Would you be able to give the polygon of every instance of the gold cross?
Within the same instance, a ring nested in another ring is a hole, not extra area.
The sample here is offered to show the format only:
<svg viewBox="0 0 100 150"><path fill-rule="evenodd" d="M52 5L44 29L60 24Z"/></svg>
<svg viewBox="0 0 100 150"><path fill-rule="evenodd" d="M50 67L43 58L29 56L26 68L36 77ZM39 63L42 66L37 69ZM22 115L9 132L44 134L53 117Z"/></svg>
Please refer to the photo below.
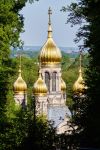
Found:
<svg viewBox="0 0 100 150"><path fill-rule="evenodd" d="M20 68L21 66L21 54L19 55L20 61Z"/></svg>
<svg viewBox="0 0 100 150"><path fill-rule="evenodd" d="M81 69L82 61L82 50L80 50L80 67Z"/></svg>
<svg viewBox="0 0 100 150"><path fill-rule="evenodd" d="M51 24L51 18L50 18L52 14L52 11L50 7L49 8L48 12L49 18L49 24Z"/></svg>

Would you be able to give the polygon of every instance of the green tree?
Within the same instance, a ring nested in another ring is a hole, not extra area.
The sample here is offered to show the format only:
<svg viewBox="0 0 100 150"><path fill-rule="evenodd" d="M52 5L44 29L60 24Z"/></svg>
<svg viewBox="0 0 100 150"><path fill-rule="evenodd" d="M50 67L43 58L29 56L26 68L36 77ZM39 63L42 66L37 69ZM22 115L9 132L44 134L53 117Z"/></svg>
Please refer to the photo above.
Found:
<svg viewBox="0 0 100 150"><path fill-rule="evenodd" d="M68 8L69 12L70 10L68 21L69 22L73 25L71 26L79 24L80 26L80 28L77 34L76 42L77 42L81 39L83 39L84 43L83 47L80 48L86 48L88 51L89 55L88 60L89 58L89 65L87 66L86 77L86 83L88 87L87 92L87 100L83 103L85 103L84 120L84 124L81 124L82 127L84 132L85 141L83 141L85 145L89 146L98 147L100 148L100 111L99 107L100 91L100 62L99 57L100 59L100 53L99 49L100 45L100 30L99 26L100 22L100 1L98 0L80 0L76 3L72 3ZM63 7L63 10L66 11L66 9L67 8Z"/></svg>
<svg viewBox="0 0 100 150"><path fill-rule="evenodd" d="M15 1L9 0L1 0L0 3L0 102L4 101L8 98L6 98L8 89L9 76L12 70L11 71L11 67L10 50L11 46L16 47L21 45L21 41L19 37L21 32L23 32L24 20L23 16L20 13L20 11L25 5L28 0L23 0L19 1L13 0ZM32 0L31 1L32 3Z"/></svg>
<svg viewBox="0 0 100 150"><path fill-rule="evenodd" d="M27 149L31 150L36 149L40 150L53 149L54 147L55 142L56 144L56 134L55 130L56 132L55 128L53 128L51 123L47 121L45 117L41 116L38 117L37 116L34 123L34 119L30 120L28 128L27 136L25 137L21 143L18 148L20 150L24 149L27 150Z"/></svg>
<svg viewBox="0 0 100 150"><path fill-rule="evenodd" d="M10 80L12 75L15 73L15 64L10 57L10 51L11 47L21 46L21 42L22 43L19 37L20 33L23 32L24 20L23 16L20 13L20 11L25 5L28 0L22 0L18 1L14 0L1 0L0 3L0 140L1 146L0 144L0 149L3 149L4 143L3 141L5 141L4 138L5 140L9 131L7 130L10 129L11 125L8 120L8 116L12 113L10 113L11 109L9 110L11 103L12 99L11 101L12 96L11 91L10 93L11 87ZM29 1L32 2L32 1L33 0ZM6 149L5 147L4 149ZM7 106L8 105L10 106ZM6 143L7 141L5 142Z"/></svg>

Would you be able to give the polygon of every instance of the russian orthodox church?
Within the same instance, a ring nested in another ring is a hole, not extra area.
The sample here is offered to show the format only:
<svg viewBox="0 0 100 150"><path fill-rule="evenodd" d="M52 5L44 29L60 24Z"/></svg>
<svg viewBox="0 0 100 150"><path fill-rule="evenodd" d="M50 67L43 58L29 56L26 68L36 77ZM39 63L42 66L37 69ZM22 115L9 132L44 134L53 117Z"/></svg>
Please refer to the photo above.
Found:
<svg viewBox="0 0 100 150"><path fill-rule="evenodd" d="M71 112L70 111L66 105L66 98L67 100L66 93L66 85L63 79L62 78L61 63L62 59L62 55L60 50L55 43L53 39L52 32L51 20L51 16L52 12L50 8L49 7L48 13L49 17L48 28L48 34L47 39L45 43L41 49L40 52L38 59L39 61L39 67L38 78L36 82L34 83L33 88L33 95L35 99L36 107L36 115L44 115L48 118L47 119L54 122L54 126L57 127L57 132L58 134L63 133L67 130L69 129L69 127L67 123L69 120L71 116ZM25 107L27 104L27 86L25 82L22 77L21 72L21 58L20 56L19 74L17 79L14 84L14 99L17 105L22 105L22 107ZM81 59L81 53L80 55L80 61L79 76L77 80L73 86L73 90L75 94L80 93L80 94L83 93L84 87L85 89L84 82L82 75Z"/></svg>
<svg viewBox="0 0 100 150"><path fill-rule="evenodd" d="M52 120L54 122L54 126L58 127L57 126L63 121L64 121L64 118L71 115L71 114L67 106L66 105L66 85L62 77L61 65L62 55L60 50L55 43L52 36L51 16L52 13L50 8L49 7L48 13L49 17L48 30L48 34L47 39L45 43L41 49L40 52L38 59L39 59L39 76L33 87L33 95L35 96L36 102L36 108L37 114L43 114L47 116L48 120Z"/></svg>

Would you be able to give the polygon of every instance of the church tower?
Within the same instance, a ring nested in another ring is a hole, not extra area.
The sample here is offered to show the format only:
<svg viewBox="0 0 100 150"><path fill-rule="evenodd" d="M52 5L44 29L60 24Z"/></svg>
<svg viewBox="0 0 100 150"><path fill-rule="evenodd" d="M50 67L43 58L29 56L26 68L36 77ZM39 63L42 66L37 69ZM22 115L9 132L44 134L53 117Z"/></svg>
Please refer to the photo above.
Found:
<svg viewBox="0 0 100 150"><path fill-rule="evenodd" d="M39 61L41 68L40 68L43 79L45 82L48 90L47 94L48 96L48 100L49 106L52 105L50 106L54 105L53 106L65 105L66 97L66 95L62 89L61 90L62 83L63 81L64 87L65 89L66 87L63 80L62 81L61 72L61 63L62 57L60 49L57 47L53 39L52 34L51 20L51 16L52 12L50 8L49 7L48 13L49 17L48 28L48 34L47 39L45 43L40 52L39 59Z"/></svg>
<svg viewBox="0 0 100 150"><path fill-rule="evenodd" d="M78 78L75 82L73 86L73 89L74 95L79 95L80 96L84 94L84 90L86 89L85 83L83 79L82 70L82 52L80 52L79 63L80 63L79 70L79 74Z"/></svg>
<svg viewBox="0 0 100 150"><path fill-rule="evenodd" d="M20 106L25 107L27 104L27 86L25 82L22 77L21 72L21 55L20 57L20 62L19 69L18 73L19 73L18 77L13 86L14 90L14 97L15 103L18 105L22 105Z"/></svg>
<svg viewBox="0 0 100 150"><path fill-rule="evenodd" d="M66 85L63 79L62 78L61 65L62 55L60 50L55 43L52 36L51 17L52 12L50 8L49 7L48 13L49 17L48 26L48 34L47 39L45 43L41 49L40 52L38 59L39 59L39 77L37 81L35 83L33 87L33 94L35 97L36 104L36 108L37 114L46 114L48 120L50 120L54 122L54 126L56 126L57 127L60 123L64 121L64 119L66 116L70 116L71 113L66 105Z"/></svg>
<svg viewBox="0 0 100 150"><path fill-rule="evenodd" d="M42 80L41 70L39 70L39 75L38 79L35 83L33 87L33 96L35 96L36 108L36 114L39 115L46 115L47 117L47 87L43 79Z"/></svg>

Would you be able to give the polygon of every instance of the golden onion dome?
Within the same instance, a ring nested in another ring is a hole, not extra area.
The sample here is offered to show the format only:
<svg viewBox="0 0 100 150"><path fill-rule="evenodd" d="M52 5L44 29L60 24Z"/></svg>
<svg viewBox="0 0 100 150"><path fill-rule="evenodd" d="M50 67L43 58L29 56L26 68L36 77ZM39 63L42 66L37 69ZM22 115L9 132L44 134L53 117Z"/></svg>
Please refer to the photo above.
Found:
<svg viewBox="0 0 100 150"><path fill-rule="evenodd" d="M85 88L85 84L82 76L82 72L80 68L79 72L79 76L76 82L74 83L73 88L74 93L81 93L79 94L84 93Z"/></svg>
<svg viewBox="0 0 100 150"><path fill-rule="evenodd" d="M64 91L62 92L66 91L66 85L63 79L61 77L61 91Z"/></svg>
<svg viewBox="0 0 100 150"><path fill-rule="evenodd" d="M86 88L85 83L82 76L82 71L81 67L82 69L81 65L82 57L82 52L80 50L80 63L79 76L76 82L74 83L73 88L73 92L76 94L80 94L84 93L84 91Z"/></svg>
<svg viewBox="0 0 100 150"><path fill-rule="evenodd" d="M16 93L20 93L18 94L22 93L26 93L27 89L27 86L21 75L21 69L19 69L19 75L17 79L14 84L13 89L14 87L14 92Z"/></svg>
<svg viewBox="0 0 100 150"><path fill-rule="evenodd" d="M37 96L46 96L47 94L47 90L48 92L47 87L41 76L41 73L39 73L39 77L35 84L34 83L33 90L33 94Z"/></svg>
<svg viewBox="0 0 100 150"><path fill-rule="evenodd" d="M40 64L44 66L44 65L48 66L57 65L61 63L62 56L59 48L58 48L53 40L52 36L52 32L51 21L50 16L52 13L50 7L48 12L49 16L49 21L48 26L49 24L48 29L48 37L46 42L42 48L40 52L39 58Z"/></svg>

